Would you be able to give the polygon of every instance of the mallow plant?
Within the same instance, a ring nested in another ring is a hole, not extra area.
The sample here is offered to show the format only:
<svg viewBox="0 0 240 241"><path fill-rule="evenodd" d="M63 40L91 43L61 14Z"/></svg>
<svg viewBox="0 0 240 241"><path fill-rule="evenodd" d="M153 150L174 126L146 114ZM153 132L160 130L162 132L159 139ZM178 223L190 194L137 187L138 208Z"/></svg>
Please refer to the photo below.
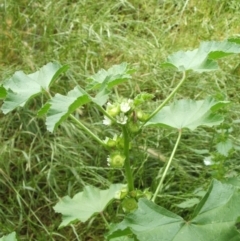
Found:
<svg viewBox="0 0 240 241"><path fill-rule="evenodd" d="M235 241L240 240L240 234L235 226L240 215L240 194L239 190L240 184L238 176L224 181L213 180L211 184L203 197L198 203L191 217L187 220L157 204L165 183L164 181L175 156L183 134L186 129L193 131L200 126L206 126L211 127L219 125L224 121L223 116L217 111L222 107L228 104L228 101L218 101L211 97L199 100L183 99L172 101L175 94L187 79L187 74L190 70L200 74L204 72L216 71L219 67L217 60L226 56L240 53L240 43L238 39L231 39L220 42L202 42L198 48L190 51L180 51L169 56L167 60L161 67L167 67L180 72L182 77L168 96L156 109L148 112L144 111L144 103L152 101L153 95L149 93L141 93L131 98L112 95L112 91L115 86L121 84L130 79L133 72L126 63L115 65L107 70L102 69L87 79L88 83L85 88L78 85L66 94L52 93L51 88L60 75L68 70L68 66L55 63L48 63L36 72L29 74L19 71L15 72L12 77L4 81L0 89L0 97L4 99L1 109L4 115L24 105L38 95L44 95L48 99L37 112L37 116L46 116L46 127L51 133L65 121L70 121L87 133L92 140L107 150L106 165L112 168L122 169L125 177L125 183L113 183L105 190L92 186L85 186L81 192L77 193L72 197L66 196L61 198L52 209L63 216L59 227L63 228L77 222L86 222L94 216L99 215L102 219L106 228L105 240L118 241L203 241ZM157 183L155 190L148 188L142 190L135 187L134 178L130 156L133 140L149 128L171 128L176 131L176 142ZM103 139L98 136L75 115L75 111L82 106L89 105L95 105L102 114L102 127L116 130L112 136L107 136ZM122 210L121 220L118 224L113 222L117 220L114 216L106 215L108 205L114 205L121 205L115 210ZM0 239L1 240L17 240L14 232Z"/></svg>

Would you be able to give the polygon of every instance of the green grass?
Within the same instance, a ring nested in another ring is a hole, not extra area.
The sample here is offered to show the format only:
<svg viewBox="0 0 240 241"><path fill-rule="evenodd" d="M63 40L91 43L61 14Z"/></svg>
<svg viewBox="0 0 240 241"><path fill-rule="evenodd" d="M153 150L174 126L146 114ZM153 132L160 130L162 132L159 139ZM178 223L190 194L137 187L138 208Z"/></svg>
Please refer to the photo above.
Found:
<svg viewBox="0 0 240 241"><path fill-rule="evenodd" d="M164 61L168 55L176 51L196 48L202 40L222 40L240 33L239 20L240 4L238 0L228 1L208 0L171 1L144 0L120 1L109 0L77 1L59 0L47 1L7 0L0 4L0 60L0 83L20 68L29 74L48 62L55 61L70 65L70 71L58 81L57 91L64 94L77 83L86 86L86 77L102 68L106 69L114 64L128 62L137 70L132 81L118 88L119 93L126 97L135 95L143 90L155 94L154 106L166 97L181 77L178 73L160 68L160 63ZM86 241L103 240L103 226L98 218L90 222L58 230L60 218L52 209L59 197L66 195L72 196L77 192L81 191L84 185L91 184L105 188L110 182L123 182L122 172L109 170L106 164L107 153L99 147L80 130L76 129L71 123L64 123L53 135L47 132L43 120L35 118L34 111L40 100L29 103L24 110L16 111L5 116L0 112L0 236L15 230L20 240L82 240ZM187 147L198 150L207 149L215 151L217 131L202 128L193 133L183 134L183 140L177 153L175 162L167 178L161 205L188 217L188 212L177 208L171 204L176 202L176 192L180 199L191 195L193 190L209 183L212 171L202 165L203 155L195 153ZM231 122L240 118L238 90L239 90L238 56L221 62L222 70L215 73L198 75L190 72L187 81L175 98L188 97L198 99L211 95L219 99L224 98L233 102L228 109L226 122L233 126L232 136L238 140L238 125ZM153 177L158 174L159 167L164 166L164 161L158 157L159 153L165 157L169 156L177 136L175 132L150 130L137 140L131 154L137 179L135 184L140 187L147 187L153 180L152 189L156 184ZM106 133L102 127L98 111L93 108L84 108L78 116L103 138ZM237 153L231 158L228 173L238 170ZM146 147L151 148L144 154ZM154 107L148 104L147 109Z"/></svg>

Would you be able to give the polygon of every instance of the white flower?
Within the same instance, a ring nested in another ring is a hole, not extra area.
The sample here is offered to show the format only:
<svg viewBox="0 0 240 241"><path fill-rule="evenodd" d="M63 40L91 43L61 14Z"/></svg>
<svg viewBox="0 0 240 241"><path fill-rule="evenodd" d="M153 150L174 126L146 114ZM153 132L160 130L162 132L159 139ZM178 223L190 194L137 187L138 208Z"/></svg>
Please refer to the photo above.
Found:
<svg viewBox="0 0 240 241"><path fill-rule="evenodd" d="M111 118L110 120L107 116L104 116L103 124L105 125L109 125L108 126L112 124Z"/></svg>
<svg viewBox="0 0 240 241"><path fill-rule="evenodd" d="M117 123L122 124L123 125L127 123L128 117L123 114L125 113L120 113L120 115L116 116Z"/></svg>
<svg viewBox="0 0 240 241"><path fill-rule="evenodd" d="M205 157L203 161L206 166L209 166L214 164L214 162L212 160L211 156L207 157Z"/></svg>
<svg viewBox="0 0 240 241"><path fill-rule="evenodd" d="M131 108L131 106L133 102L133 100L129 99L124 101L120 104L120 108L121 112L125 113L129 111Z"/></svg>

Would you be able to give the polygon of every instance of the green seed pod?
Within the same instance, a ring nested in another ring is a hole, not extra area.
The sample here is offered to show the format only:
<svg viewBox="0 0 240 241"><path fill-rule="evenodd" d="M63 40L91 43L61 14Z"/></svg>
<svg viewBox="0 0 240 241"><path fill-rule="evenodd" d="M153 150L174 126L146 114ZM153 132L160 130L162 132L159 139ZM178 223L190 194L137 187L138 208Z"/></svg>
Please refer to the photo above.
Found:
<svg viewBox="0 0 240 241"><path fill-rule="evenodd" d="M135 210L136 208L137 210L138 205L136 200L133 198L125 198L122 203L122 207L125 212L131 212Z"/></svg>
<svg viewBox="0 0 240 241"><path fill-rule="evenodd" d="M122 154L118 152L114 152L116 153L111 154L109 158L107 158L108 165L115 168L122 168L124 165L125 160L125 156Z"/></svg>
<svg viewBox="0 0 240 241"><path fill-rule="evenodd" d="M148 116L149 115L140 110L139 109L136 113L137 119L143 122L147 120Z"/></svg>
<svg viewBox="0 0 240 241"><path fill-rule="evenodd" d="M131 133L133 133L133 134L138 132L139 131L139 127L137 123L131 122L128 123L128 128Z"/></svg>

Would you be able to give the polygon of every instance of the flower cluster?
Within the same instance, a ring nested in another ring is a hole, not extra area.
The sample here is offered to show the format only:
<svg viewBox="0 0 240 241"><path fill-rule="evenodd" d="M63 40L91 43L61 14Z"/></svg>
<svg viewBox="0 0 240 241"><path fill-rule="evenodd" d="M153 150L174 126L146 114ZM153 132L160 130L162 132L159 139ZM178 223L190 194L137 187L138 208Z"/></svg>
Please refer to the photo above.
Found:
<svg viewBox="0 0 240 241"><path fill-rule="evenodd" d="M128 116L126 115L133 107L133 100L129 99L124 99L121 103L117 103L111 104L109 101L107 104L106 111L109 116L115 118L117 123L124 125L126 124L128 120ZM111 125L112 123L112 118L111 120L108 116L104 116L103 124L106 125Z"/></svg>

